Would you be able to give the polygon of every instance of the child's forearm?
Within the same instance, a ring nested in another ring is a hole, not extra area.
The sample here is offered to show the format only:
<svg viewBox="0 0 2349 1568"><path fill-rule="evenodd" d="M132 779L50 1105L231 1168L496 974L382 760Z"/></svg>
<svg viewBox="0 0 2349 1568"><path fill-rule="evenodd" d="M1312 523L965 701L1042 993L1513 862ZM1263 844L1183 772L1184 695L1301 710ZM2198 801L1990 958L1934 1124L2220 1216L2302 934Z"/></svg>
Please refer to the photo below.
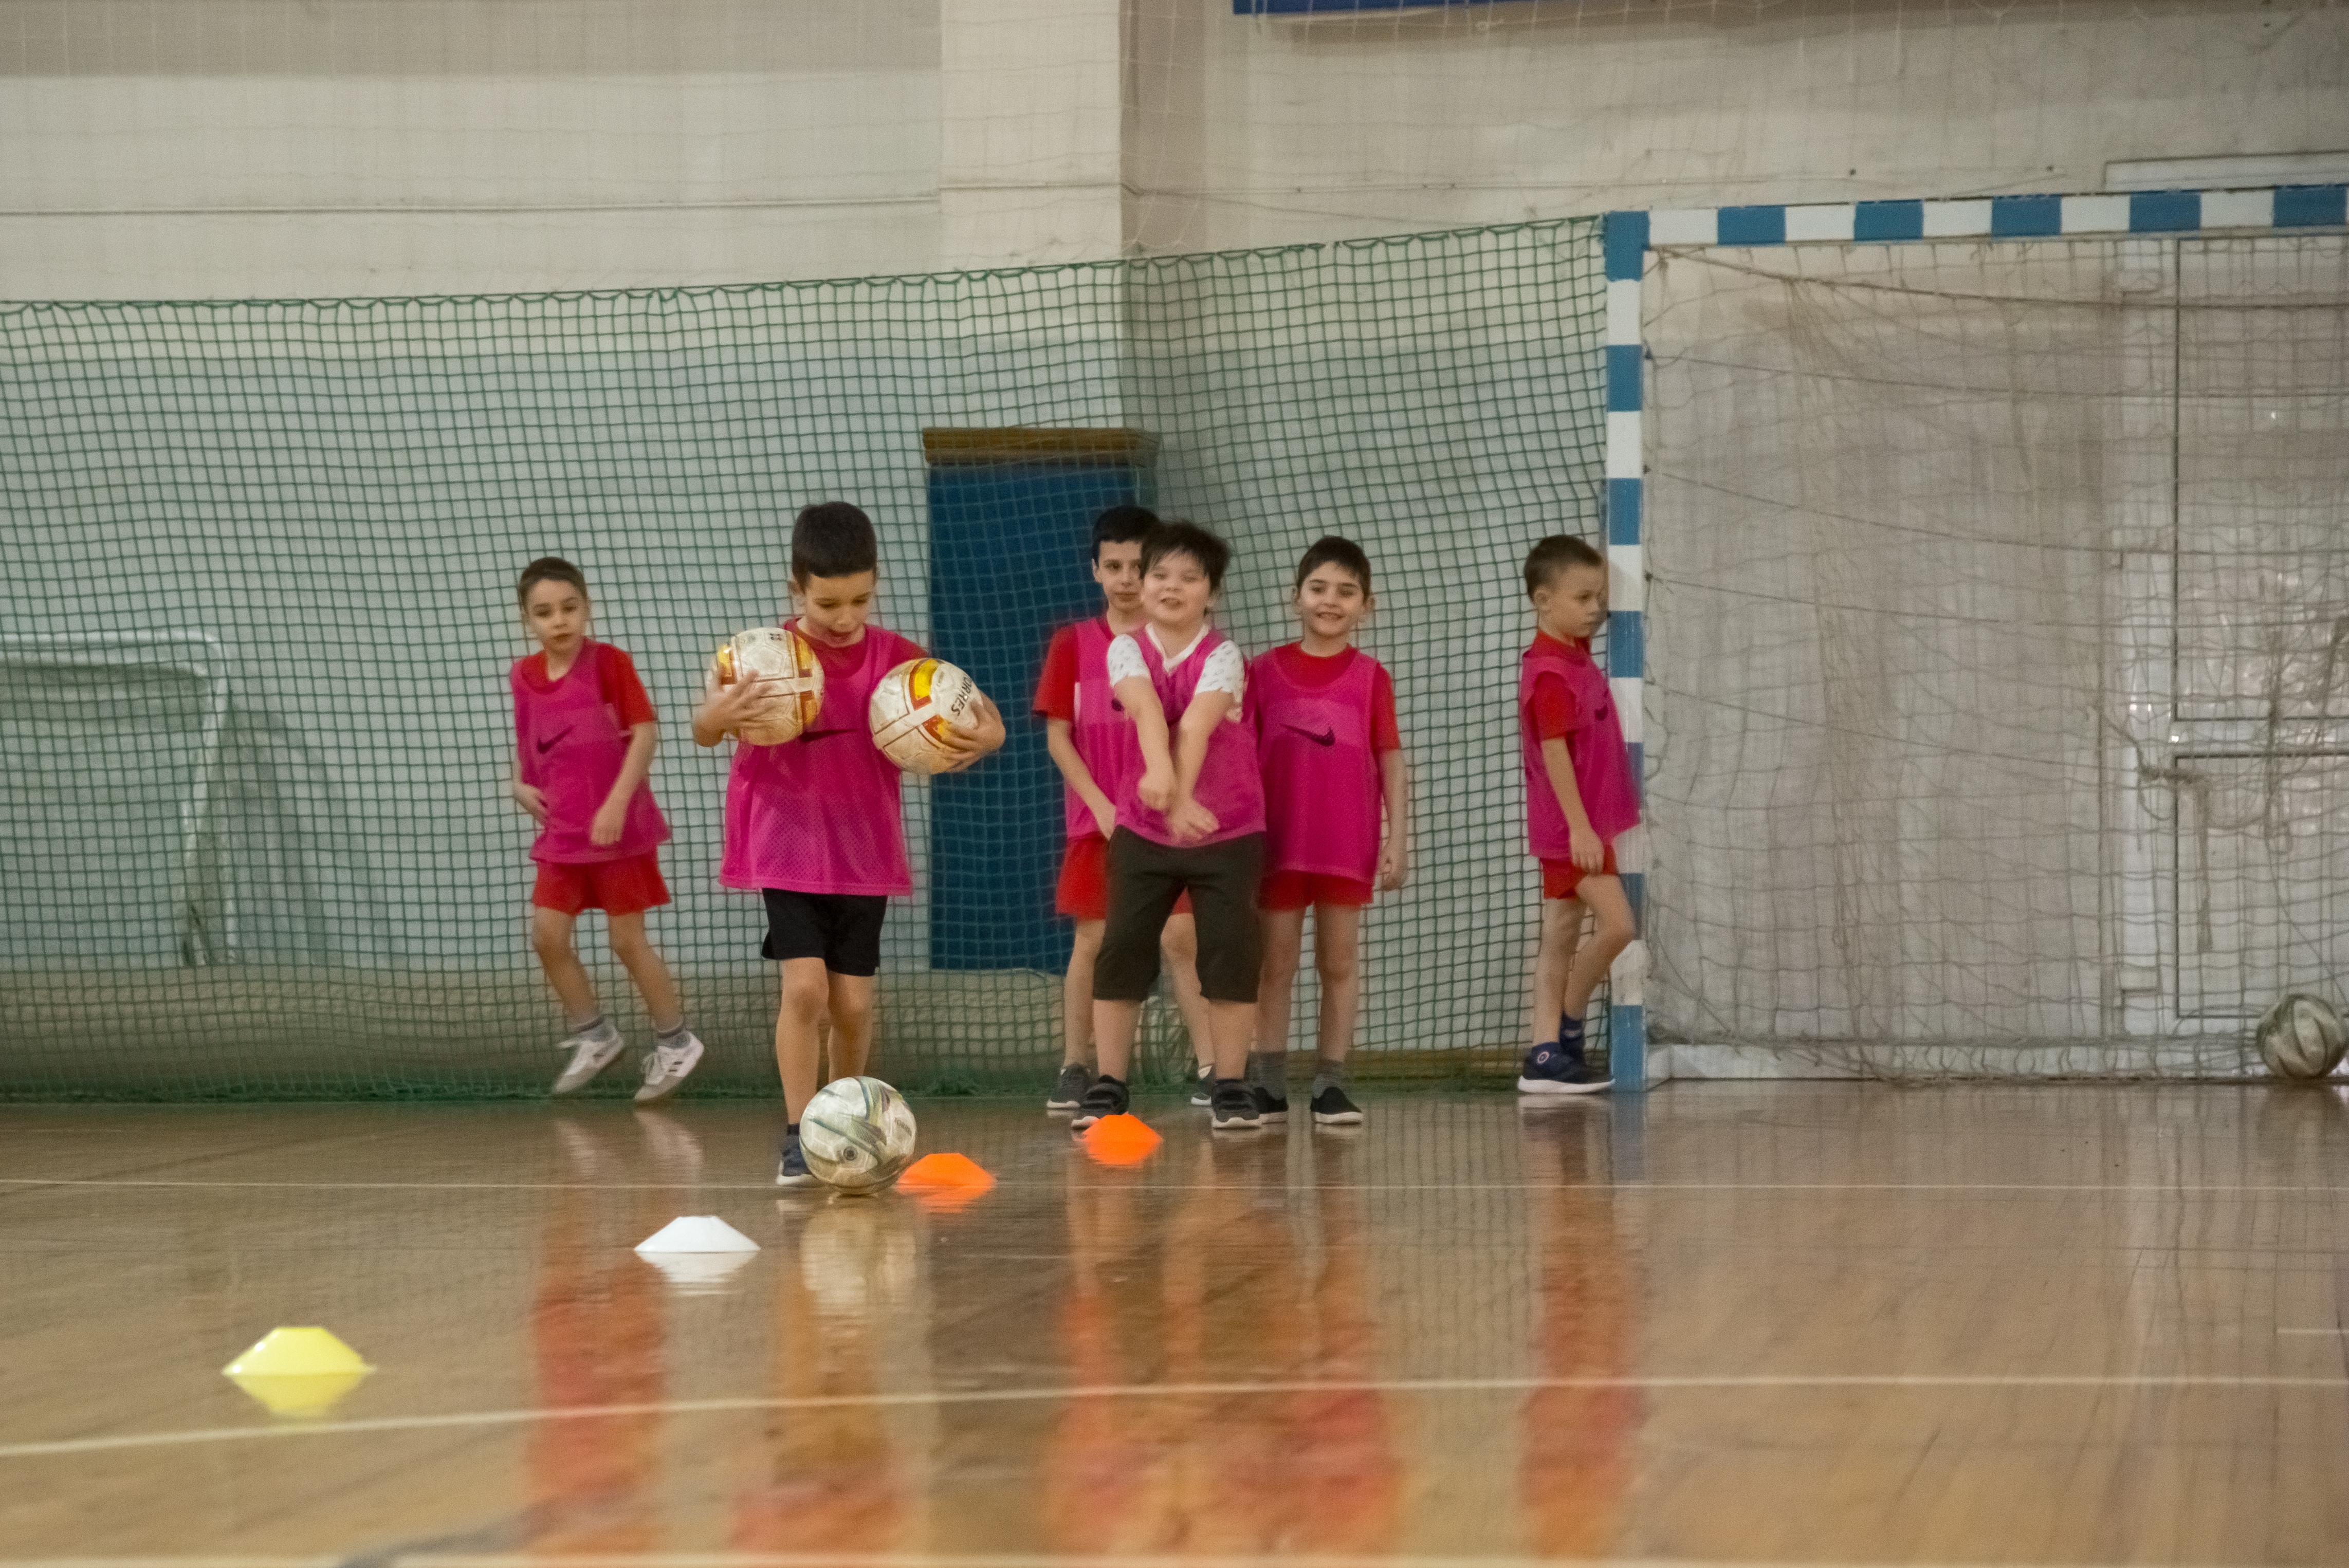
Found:
<svg viewBox="0 0 2349 1568"><path fill-rule="evenodd" d="M628 748L620 773L607 797L606 803L629 800L646 780L657 739L657 723L647 721L633 726Z"/></svg>
<svg viewBox="0 0 2349 1568"><path fill-rule="evenodd" d="M1112 687L1116 698L1134 724L1146 769L1172 769L1169 735L1164 711L1149 680L1131 676Z"/></svg>
<svg viewBox="0 0 2349 1568"><path fill-rule="evenodd" d="M1047 749L1068 786L1096 814L1114 811L1114 807L1094 779L1074 746L1071 721L1051 717L1047 722Z"/></svg>
<svg viewBox="0 0 2349 1568"><path fill-rule="evenodd" d="M1220 692L1201 692L1193 698L1181 720L1176 786L1178 799L1190 799L1204 763L1205 755L1216 725L1223 722L1233 703L1228 694Z"/></svg>
<svg viewBox="0 0 2349 1568"><path fill-rule="evenodd" d="M1406 756L1399 748L1381 754L1380 762L1384 809L1388 830L1397 841L1407 844L1410 821L1411 783Z"/></svg>
<svg viewBox="0 0 2349 1568"><path fill-rule="evenodd" d="M1541 752L1547 778L1570 828L1586 833L1594 831L1579 795L1578 783L1566 740L1560 737L1542 741Z"/></svg>
<svg viewBox="0 0 2349 1568"><path fill-rule="evenodd" d="M694 709L691 723L691 735L696 744L705 748L714 747L726 736L727 729L723 722L709 716L708 710L710 701L715 700L714 696Z"/></svg>

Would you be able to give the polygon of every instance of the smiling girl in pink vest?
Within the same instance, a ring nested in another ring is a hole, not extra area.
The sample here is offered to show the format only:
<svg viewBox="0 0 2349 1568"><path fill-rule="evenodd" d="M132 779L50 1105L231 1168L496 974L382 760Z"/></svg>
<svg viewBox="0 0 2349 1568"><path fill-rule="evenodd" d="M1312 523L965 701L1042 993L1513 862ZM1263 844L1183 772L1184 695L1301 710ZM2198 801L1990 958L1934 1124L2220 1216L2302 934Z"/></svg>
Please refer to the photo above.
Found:
<svg viewBox="0 0 2349 1568"><path fill-rule="evenodd" d="M1112 692L1136 729L1144 768L1127 779L1118 799L1110 849L1108 917L1094 974L1094 1029L1101 1077L1086 1090L1071 1125L1081 1129L1128 1109L1127 1072L1141 1007L1157 976L1160 934L1177 900L1187 891L1195 909L1198 977L1207 1007L1215 1060L1210 1123L1218 1130L1262 1124L1243 1078L1259 982L1262 934L1256 903L1263 863L1265 806L1253 732L1245 722L1246 667L1238 650L1207 622L1229 555L1216 535L1187 522L1166 522L1146 534L1142 554L1145 625L1114 639L1106 656Z"/></svg>
<svg viewBox="0 0 2349 1568"><path fill-rule="evenodd" d="M678 989L666 965L645 935L644 912L669 902L656 851L670 834L646 783L658 730L655 712L626 654L588 636L591 609L584 574L567 561L549 556L532 562L520 576L517 592L525 625L541 645L541 652L515 662L510 672L518 746L511 794L541 828L531 852L537 865L532 935L533 946L573 1031L560 1046L570 1057L553 1090L564 1095L584 1087L622 1053L625 1041L598 1004L594 985L573 951L573 926L583 909L605 911L609 944L641 993L657 1035L636 1101L649 1104L673 1093L701 1060L704 1047L685 1026Z"/></svg>
<svg viewBox="0 0 2349 1568"><path fill-rule="evenodd" d="M1286 1066L1292 997L1307 912L1312 911L1321 995L1309 1112L1317 1125L1358 1125L1363 1114L1345 1092L1346 1065L1360 1005L1359 950L1361 913L1377 890L1397 891L1408 878L1409 785L1391 678L1378 661L1351 645L1352 634L1374 606L1368 558L1352 541L1328 535L1308 549L1298 568L1292 599L1304 636L1257 657L1247 676L1267 806L1267 869L1261 890L1266 952L1248 1075L1260 1117L1286 1120Z"/></svg>

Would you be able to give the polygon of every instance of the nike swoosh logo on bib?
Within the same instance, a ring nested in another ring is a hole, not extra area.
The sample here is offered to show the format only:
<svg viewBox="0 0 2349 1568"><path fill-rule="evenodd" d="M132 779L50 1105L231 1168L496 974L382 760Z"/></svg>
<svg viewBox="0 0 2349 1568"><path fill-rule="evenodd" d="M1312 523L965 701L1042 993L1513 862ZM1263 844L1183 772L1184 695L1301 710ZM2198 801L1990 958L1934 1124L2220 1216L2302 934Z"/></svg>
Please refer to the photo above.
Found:
<svg viewBox="0 0 2349 1568"><path fill-rule="evenodd" d="M1334 747L1336 739L1333 728L1317 733L1292 724L1286 724L1285 727L1304 737L1317 745L1326 748Z"/></svg>
<svg viewBox="0 0 2349 1568"><path fill-rule="evenodd" d="M538 741L537 749L540 755L545 755L551 748L572 732L571 727L551 738Z"/></svg>

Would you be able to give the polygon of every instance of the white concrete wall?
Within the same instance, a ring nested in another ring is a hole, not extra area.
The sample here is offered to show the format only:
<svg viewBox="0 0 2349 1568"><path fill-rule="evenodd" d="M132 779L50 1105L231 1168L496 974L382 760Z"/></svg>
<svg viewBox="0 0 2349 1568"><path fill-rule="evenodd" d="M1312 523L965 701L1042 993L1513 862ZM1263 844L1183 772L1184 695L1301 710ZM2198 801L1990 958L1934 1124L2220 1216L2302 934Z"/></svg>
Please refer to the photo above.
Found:
<svg viewBox="0 0 2349 1568"><path fill-rule="evenodd" d="M0 298L303 295L615 287L865 274L1319 240L1647 206L2096 189L2111 160L2349 148L2349 7L2313 0L2027 0L1993 9L1925 0L1519 1L1516 4L1305 21L1236 17L1225 0L0 0Z"/></svg>
<svg viewBox="0 0 2349 1568"><path fill-rule="evenodd" d="M1228 0L1185 0L1214 19L1195 32L1196 68L1133 72L1138 88L1168 93L1167 132L1199 141L1143 193L1133 235L1144 249L1224 248L1647 207L2095 191L2110 160L2349 148L2349 6L2239 0L2026 0L1991 7L1901 0L1550 1L1305 21L1232 18Z"/></svg>

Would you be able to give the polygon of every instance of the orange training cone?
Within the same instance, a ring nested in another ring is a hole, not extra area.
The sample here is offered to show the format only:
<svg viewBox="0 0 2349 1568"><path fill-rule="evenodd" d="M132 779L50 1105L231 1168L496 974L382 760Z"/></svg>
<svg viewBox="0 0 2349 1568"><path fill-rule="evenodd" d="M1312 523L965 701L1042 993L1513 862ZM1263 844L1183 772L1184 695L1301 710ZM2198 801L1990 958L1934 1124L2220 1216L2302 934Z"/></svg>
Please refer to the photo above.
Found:
<svg viewBox="0 0 2349 1568"><path fill-rule="evenodd" d="M909 1167L898 1180L897 1185L934 1210L951 1212L966 1207L996 1185L996 1179L975 1161L959 1153L942 1152L926 1155Z"/></svg>
<svg viewBox="0 0 2349 1568"><path fill-rule="evenodd" d="M1112 1166L1129 1166L1140 1163L1156 1150L1164 1141L1162 1136L1130 1112L1102 1118L1080 1136L1088 1153L1099 1163Z"/></svg>

